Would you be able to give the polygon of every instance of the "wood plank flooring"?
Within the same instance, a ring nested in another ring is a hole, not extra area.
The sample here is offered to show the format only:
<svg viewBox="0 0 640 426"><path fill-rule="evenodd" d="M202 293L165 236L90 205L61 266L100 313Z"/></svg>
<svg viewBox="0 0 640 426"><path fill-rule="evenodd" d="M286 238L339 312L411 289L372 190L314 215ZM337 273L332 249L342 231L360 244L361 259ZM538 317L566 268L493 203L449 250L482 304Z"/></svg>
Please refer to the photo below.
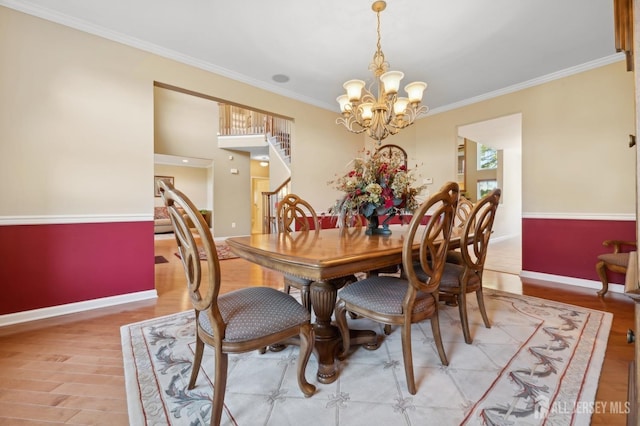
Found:
<svg viewBox="0 0 640 426"><path fill-rule="evenodd" d="M61 424L84 425L127 425L128 421L119 327L126 324L190 309L190 303L184 289L184 273L175 252L175 241L171 239L156 240L156 255L163 255L169 262L156 265L156 285L159 297L155 300L138 302L0 328L0 425L44 425ZM626 330L633 327L634 303L623 295L609 293L604 300L597 297L595 291L554 284L523 281L516 275L485 271L485 284L489 287L540 297L615 313L597 396L598 401L622 403L627 398L627 368L634 355L633 345L626 344ZM221 260L224 293L245 286L267 285L282 289L282 274L263 269L241 259ZM624 425L627 416L606 411L601 413L595 413L592 418L592 425Z"/></svg>

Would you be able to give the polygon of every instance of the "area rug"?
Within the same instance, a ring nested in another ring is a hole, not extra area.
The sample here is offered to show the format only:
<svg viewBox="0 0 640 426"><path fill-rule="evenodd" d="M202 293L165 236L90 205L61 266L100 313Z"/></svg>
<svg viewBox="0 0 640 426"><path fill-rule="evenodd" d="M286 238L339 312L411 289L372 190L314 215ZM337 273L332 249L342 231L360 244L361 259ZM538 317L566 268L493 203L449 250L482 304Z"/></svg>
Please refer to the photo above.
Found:
<svg viewBox="0 0 640 426"><path fill-rule="evenodd" d="M217 254L219 260L232 259L240 257L234 253L226 243L222 242L215 242ZM207 258L204 249L200 248L199 252L199 256L200 260L206 260ZM181 258L180 253L174 253L176 257Z"/></svg>
<svg viewBox="0 0 640 426"><path fill-rule="evenodd" d="M163 256L155 256L155 264L168 263L168 260Z"/></svg>
<svg viewBox="0 0 640 426"><path fill-rule="evenodd" d="M350 319L352 328L375 329L384 341L375 352L359 348L340 364L340 377L332 384L319 384L315 376L317 364L313 355L307 367L307 378L318 387L316 395L305 399L297 386L295 371L298 347L289 347L281 352L260 354L256 351L229 357L228 379L222 425L318 425L353 426L378 424L393 425L535 425L546 424L585 425L589 424L612 318L612 314L530 297L486 289L485 300L492 325L490 329L484 327L474 298L469 298L468 304L473 345L464 344L457 308L445 306L440 311L440 323L449 366L441 366L433 340L429 320L412 326L413 359L418 392L415 396L408 393L405 379L399 329L384 337L381 326L364 319ZM121 331L130 424L209 425L212 388L212 351L207 347L196 386L192 391L187 389L194 348L194 316L190 310L176 314L124 326Z"/></svg>

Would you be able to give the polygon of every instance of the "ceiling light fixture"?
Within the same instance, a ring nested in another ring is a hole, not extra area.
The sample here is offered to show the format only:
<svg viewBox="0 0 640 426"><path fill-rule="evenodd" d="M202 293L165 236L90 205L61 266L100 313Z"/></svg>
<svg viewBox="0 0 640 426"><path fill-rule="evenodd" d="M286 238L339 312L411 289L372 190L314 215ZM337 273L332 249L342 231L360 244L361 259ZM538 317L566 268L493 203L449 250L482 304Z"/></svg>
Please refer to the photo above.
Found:
<svg viewBox="0 0 640 426"><path fill-rule="evenodd" d="M365 86L365 82L361 80L350 80L342 84L347 93L342 95L337 98L342 115L336 120L336 124L343 124L348 131L359 134L366 131L367 135L381 144L381 141L390 135L394 135L404 128L412 124L417 117L427 113L429 108L421 104L423 93L427 86L425 82L414 82L404 86L408 97L399 97L398 93L401 79L405 76L402 71L387 71L389 66L381 49L380 22L380 12L386 9L386 1L375 1L372 5L372 10L377 14L377 48L370 67L374 74L377 85L377 96L372 92L371 84L369 90Z"/></svg>
<svg viewBox="0 0 640 426"><path fill-rule="evenodd" d="M289 76L282 74L276 74L272 76L272 78L273 80L278 83L285 83L289 81L290 80Z"/></svg>
<svg viewBox="0 0 640 426"><path fill-rule="evenodd" d="M259 164L261 167L265 167L269 166L269 163L266 161L260 161Z"/></svg>

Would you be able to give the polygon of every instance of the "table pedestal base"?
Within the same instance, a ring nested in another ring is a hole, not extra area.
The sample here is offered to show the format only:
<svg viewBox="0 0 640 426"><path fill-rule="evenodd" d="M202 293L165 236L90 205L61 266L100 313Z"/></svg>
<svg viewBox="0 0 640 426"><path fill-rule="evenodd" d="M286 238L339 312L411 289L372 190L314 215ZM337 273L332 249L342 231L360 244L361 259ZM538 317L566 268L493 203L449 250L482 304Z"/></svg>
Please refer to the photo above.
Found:
<svg viewBox="0 0 640 426"><path fill-rule="evenodd" d="M331 319L337 298L337 290L350 281L347 279L327 281L321 281L312 283L310 290L311 305L316 316L316 321L314 325L315 335L314 353L318 361L318 367L317 378L320 383L328 384L333 382L338 378L337 357L338 352L341 348L342 339L338 328L331 323ZM377 334L370 330L350 330L351 345L363 344L368 349L376 349L378 345Z"/></svg>

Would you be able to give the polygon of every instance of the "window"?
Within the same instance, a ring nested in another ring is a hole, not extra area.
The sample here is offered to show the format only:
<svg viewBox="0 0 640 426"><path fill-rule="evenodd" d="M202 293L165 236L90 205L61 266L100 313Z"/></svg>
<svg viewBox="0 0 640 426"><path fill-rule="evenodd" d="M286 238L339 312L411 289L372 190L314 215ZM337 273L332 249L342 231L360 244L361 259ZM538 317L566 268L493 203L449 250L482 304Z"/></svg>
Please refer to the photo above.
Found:
<svg viewBox="0 0 640 426"><path fill-rule="evenodd" d="M480 170L497 169L498 165L498 159L497 150L478 143L477 146L477 169Z"/></svg>
<svg viewBox="0 0 640 426"><path fill-rule="evenodd" d="M478 180L477 185L477 198L479 199L483 197L489 193L489 192L498 187L498 184L496 179L489 179L487 180Z"/></svg>

